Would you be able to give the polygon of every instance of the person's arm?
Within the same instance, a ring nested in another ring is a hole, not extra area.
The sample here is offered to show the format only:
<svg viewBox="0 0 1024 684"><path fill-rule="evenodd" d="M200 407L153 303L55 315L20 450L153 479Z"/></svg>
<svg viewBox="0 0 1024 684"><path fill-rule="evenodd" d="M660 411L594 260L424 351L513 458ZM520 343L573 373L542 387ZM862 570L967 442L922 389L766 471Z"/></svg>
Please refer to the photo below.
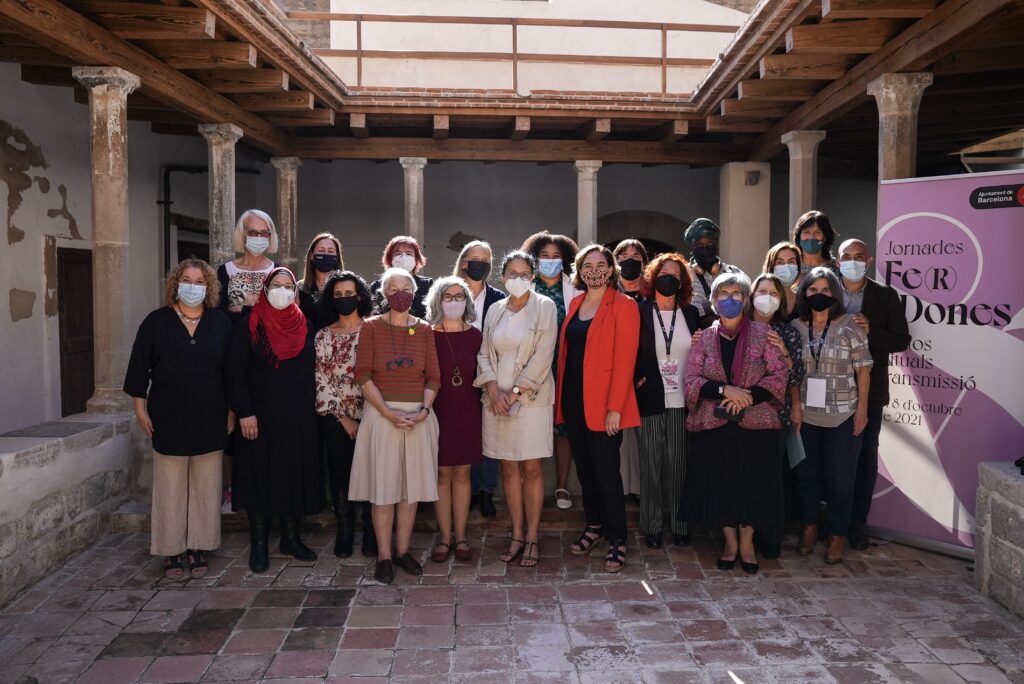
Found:
<svg viewBox="0 0 1024 684"><path fill-rule="evenodd" d="M633 391L631 366L635 364L639 340L639 331L640 321L638 307L633 301L625 302L615 301L612 320L613 327L613 365L606 409L610 413L623 413L629 393Z"/></svg>
<svg viewBox="0 0 1024 684"><path fill-rule="evenodd" d="M243 438L252 440L258 437L258 424L251 398L248 380L249 364L252 352L252 345L249 328L249 317L241 317L235 325L231 333L225 365L225 373L230 407L238 418Z"/></svg>
<svg viewBox="0 0 1024 684"><path fill-rule="evenodd" d="M153 328L153 317L151 313L140 325L133 346L127 369L123 387L124 392L133 397L134 412L140 425L148 437L152 438L154 431L151 419L148 413L146 402L150 383L150 371L153 361L153 346L155 339Z"/></svg>
<svg viewBox="0 0 1024 684"><path fill-rule="evenodd" d="M332 363L334 352L331 342L332 333L325 329L315 335L314 342L315 361L314 372L318 409L325 411L322 415L332 415L340 421L344 415L342 408L342 398L335 388L332 377L333 373Z"/></svg>
<svg viewBox="0 0 1024 684"><path fill-rule="evenodd" d="M370 404L383 416L395 425L399 429L411 430L413 426L413 422L405 414L394 411L387 405L379 389L371 378L360 386L363 393L364 401Z"/></svg>
<svg viewBox="0 0 1024 684"><path fill-rule="evenodd" d="M537 322L538 330L537 343L531 356L518 375L515 383L521 390L537 392L551 375L552 360L560 331L557 324L557 309L552 301L538 296L536 304L540 307ZM532 334L533 330L527 333Z"/></svg>
<svg viewBox="0 0 1024 684"><path fill-rule="evenodd" d="M858 397L858 404L854 415L853 432L854 436L860 435L866 427L868 422L868 397L870 385L870 366L862 366L856 370Z"/></svg>

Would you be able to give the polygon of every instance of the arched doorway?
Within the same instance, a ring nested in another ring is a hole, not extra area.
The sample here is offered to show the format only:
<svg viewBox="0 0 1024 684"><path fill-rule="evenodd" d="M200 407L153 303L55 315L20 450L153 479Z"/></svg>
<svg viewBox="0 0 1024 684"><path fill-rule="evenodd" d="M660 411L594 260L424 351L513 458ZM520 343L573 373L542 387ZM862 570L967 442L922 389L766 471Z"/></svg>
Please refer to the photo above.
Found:
<svg viewBox="0 0 1024 684"><path fill-rule="evenodd" d="M623 239L632 237L641 240L651 257L661 253L674 251L683 252L683 234L689 221L666 213L646 210L625 210L598 217L597 228L598 241L612 248Z"/></svg>

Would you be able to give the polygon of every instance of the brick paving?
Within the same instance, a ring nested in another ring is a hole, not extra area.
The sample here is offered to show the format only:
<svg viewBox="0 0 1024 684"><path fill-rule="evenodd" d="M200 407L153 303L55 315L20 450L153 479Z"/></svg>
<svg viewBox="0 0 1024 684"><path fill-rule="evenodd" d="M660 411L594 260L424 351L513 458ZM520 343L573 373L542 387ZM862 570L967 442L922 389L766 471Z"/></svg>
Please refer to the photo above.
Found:
<svg viewBox="0 0 1024 684"><path fill-rule="evenodd" d="M330 555L332 531L309 532L306 541L322 555L314 565L274 556L267 575L248 573L246 533L226 531L222 549L210 557L211 571L207 578L174 582L162 579L162 560L149 558L147 534L109 534L0 612L0 682L78 683L263 681L268 682L719 682L921 682L1024 682L1024 623L973 590L968 563L894 544L879 545L864 553L851 551L844 565L826 566L819 556L797 558L791 538L780 561L763 561L760 576L716 570L717 545L711 538L696 538L693 548L650 551L634 540L627 568L617 576L604 573L601 554L577 559L566 550L575 533L557 532L541 536L541 563L535 568L507 567L497 559L508 537L482 528L473 538L474 562L435 564L426 560L434 536L417 531L413 549L425 563L425 575L415 579L398 571L395 585L384 587L372 580L373 560L358 556L341 561Z"/></svg>

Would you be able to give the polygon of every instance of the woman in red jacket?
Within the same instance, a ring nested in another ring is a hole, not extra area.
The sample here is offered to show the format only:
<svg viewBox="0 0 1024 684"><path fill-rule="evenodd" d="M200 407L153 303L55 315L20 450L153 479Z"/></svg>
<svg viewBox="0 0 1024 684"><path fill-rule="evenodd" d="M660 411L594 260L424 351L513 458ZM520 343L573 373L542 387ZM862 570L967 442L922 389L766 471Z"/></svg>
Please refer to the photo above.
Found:
<svg viewBox="0 0 1024 684"><path fill-rule="evenodd" d="M625 566L627 531L619 452L623 429L640 426L640 420L632 379L639 338L640 321L636 301L618 291L619 270L613 256L605 246L593 244L579 250L574 265L574 285L585 292L571 300L561 332L559 350L556 422L566 426L573 458L582 489L586 526L581 536L570 548L572 555L587 555L603 535L610 541L605 561L606 572L617 572Z"/></svg>

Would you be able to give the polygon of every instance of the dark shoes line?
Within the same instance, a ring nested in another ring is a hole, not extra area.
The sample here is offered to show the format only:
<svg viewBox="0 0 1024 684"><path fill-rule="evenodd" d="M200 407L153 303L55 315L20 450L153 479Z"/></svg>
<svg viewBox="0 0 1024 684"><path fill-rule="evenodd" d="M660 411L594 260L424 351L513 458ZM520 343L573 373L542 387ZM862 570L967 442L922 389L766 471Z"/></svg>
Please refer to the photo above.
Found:
<svg viewBox="0 0 1024 684"><path fill-rule="evenodd" d="M644 543L647 548L654 549L658 549L663 548L663 541L661 533L655 534L645 534ZM672 534L673 545L680 548L688 546L692 543L689 535L683 534Z"/></svg>
<svg viewBox="0 0 1024 684"><path fill-rule="evenodd" d="M374 578L379 582L383 584L390 584L394 581L395 575L395 564L409 575L416 576L421 576L423 573L423 568L407 551L395 561L391 559L382 559L378 560L374 574Z"/></svg>

